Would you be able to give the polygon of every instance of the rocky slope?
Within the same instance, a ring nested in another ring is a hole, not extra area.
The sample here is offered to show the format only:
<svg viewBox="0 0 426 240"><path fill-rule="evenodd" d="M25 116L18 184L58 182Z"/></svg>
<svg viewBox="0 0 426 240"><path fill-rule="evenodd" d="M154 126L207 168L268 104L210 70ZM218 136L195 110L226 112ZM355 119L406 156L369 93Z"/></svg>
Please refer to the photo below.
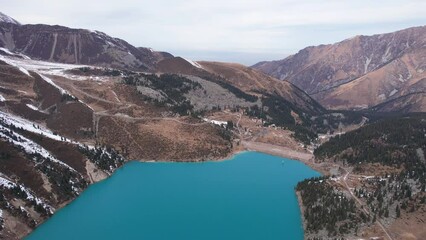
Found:
<svg viewBox="0 0 426 240"><path fill-rule="evenodd" d="M282 60L269 62L260 62L252 67L280 79L288 80L305 91L325 106L332 109L356 109L372 107L382 103L380 110L387 111L404 111L408 112L421 111L426 111L424 98L426 79L426 68L425 64L426 50L426 27L415 27L391 33L368 36L357 36L338 43L305 48L297 53ZM406 99L399 102L398 99Z"/></svg>
<svg viewBox="0 0 426 240"><path fill-rule="evenodd" d="M9 50L22 53L34 59L56 62L79 64L86 64L109 67L147 71L153 69L156 62L164 58L171 57L169 53L156 52L148 48L137 48L123 40L112 37L102 32L83 29L74 29L56 25L54 26L39 24L34 25L30 24L22 25L8 16L1 14L0 25L0 46Z"/></svg>

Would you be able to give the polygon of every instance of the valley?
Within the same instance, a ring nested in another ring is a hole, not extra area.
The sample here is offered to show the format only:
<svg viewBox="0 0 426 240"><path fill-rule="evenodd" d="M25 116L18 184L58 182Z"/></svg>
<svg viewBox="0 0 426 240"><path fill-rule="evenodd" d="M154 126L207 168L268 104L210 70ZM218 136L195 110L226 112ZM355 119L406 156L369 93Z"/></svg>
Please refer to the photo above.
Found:
<svg viewBox="0 0 426 240"><path fill-rule="evenodd" d="M130 161L149 162L202 162L228 159L245 151L260 152L300 161L323 176L300 181L295 188L302 213L304 239L425 239L426 204L425 179L426 124L423 69L424 27L411 28L393 33L370 36L359 36L334 44L307 48L283 60L259 63L251 67L235 63L191 60L143 47L135 47L124 41L101 32L57 26L21 24L12 18L0 22L0 238L21 240L62 208L80 196L90 185L108 178Z"/></svg>
<svg viewBox="0 0 426 240"><path fill-rule="evenodd" d="M9 52L2 56L2 83L0 91L4 99L1 103L2 135L5 144L2 148L2 159L9 164L3 164L2 177L6 183L1 186L11 190L3 192L4 222L2 233L6 238L21 238L46 219L57 209L63 207L80 194L89 184L104 179L130 159L136 159L140 161L199 161L215 159L224 159L247 148L246 143L254 140L266 142L279 141L284 146L291 147L307 153L298 141L293 139L291 131L272 126L265 128L262 119L253 118L244 113L244 109L261 104L255 97L237 97L236 93L242 96L255 96L230 86L186 75L166 74L159 76L148 73L139 73L92 66L59 64L24 58L20 55ZM36 205L21 203L27 201L31 203L31 198L12 189L16 184L41 199L52 209L45 213ZM11 166L17 157L29 167L22 169ZM66 178L57 174L66 170L70 173ZM35 187L33 182L36 178L44 184ZM161 80L164 84L174 81L170 88L160 85ZM213 99L209 101L202 101L203 95ZM288 151L288 156L292 156L294 151ZM31 160L35 155L37 160ZM21 199L17 203L14 199Z"/></svg>

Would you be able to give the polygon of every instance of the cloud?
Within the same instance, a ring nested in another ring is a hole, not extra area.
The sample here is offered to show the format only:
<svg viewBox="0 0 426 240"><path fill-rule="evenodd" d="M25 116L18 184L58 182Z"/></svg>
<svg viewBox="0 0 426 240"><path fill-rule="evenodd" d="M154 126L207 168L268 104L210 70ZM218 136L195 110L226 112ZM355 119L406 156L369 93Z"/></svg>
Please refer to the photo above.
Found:
<svg viewBox="0 0 426 240"><path fill-rule="evenodd" d="M116 1L82 0L63 1L45 0L0 0L2 11L23 23L37 23L58 24L74 27L100 30L113 36L122 38L137 46L149 46L156 49L186 52L193 50L197 52L208 51L226 52L267 53L275 54L280 51L284 54L292 53L305 46L338 41L356 34L367 34L384 32L426 23L426 1L416 0L378 0L374 1L362 0L355 1L341 0L329 0L325 1L313 0L298 1L292 0L214 0L178 0L174 1L166 0L147 1L127 0Z"/></svg>

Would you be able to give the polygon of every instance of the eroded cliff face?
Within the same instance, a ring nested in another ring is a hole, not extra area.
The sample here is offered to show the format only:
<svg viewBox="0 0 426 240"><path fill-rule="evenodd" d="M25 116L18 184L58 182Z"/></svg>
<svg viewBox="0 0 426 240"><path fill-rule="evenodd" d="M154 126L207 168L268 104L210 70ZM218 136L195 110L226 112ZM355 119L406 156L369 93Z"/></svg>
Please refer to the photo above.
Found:
<svg viewBox="0 0 426 240"><path fill-rule="evenodd" d="M0 46L16 52L20 52L34 59L64 63L81 64L85 64L126 69L143 70L152 70L156 62L171 55L166 53L156 52L148 48L136 48L125 41L117 38L114 38L102 32L82 29L73 29L61 26L39 25L22 25L6 22L0 22Z"/></svg>
<svg viewBox="0 0 426 240"><path fill-rule="evenodd" d="M369 36L357 36L335 44L305 48L297 53L282 60L269 62L260 62L253 67L280 79L288 80L305 91L325 106L333 109L362 108L370 107L380 104L408 95L417 94L417 98L424 98L426 71L426 27L415 27L391 33ZM425 110L424 101L412 101L412 107L406 109L407 103L394 104L381 109L412 111Z"/></svg>

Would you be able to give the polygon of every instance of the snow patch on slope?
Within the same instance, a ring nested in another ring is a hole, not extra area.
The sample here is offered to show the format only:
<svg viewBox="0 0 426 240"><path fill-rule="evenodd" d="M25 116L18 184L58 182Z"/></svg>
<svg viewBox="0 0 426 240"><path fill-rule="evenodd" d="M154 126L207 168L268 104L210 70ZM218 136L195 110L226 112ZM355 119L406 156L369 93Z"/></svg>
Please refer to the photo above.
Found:
<svg viewBox="0 0 426 240"><path fill-rule="evenodd" d="M11 52L7 49L2 47L0 47L0 51L1 50L10 55L14 55L15 54Z"/></svg>
<svg viewBox="0 0 426 240"><path fill-rule="evenodd" d="M43 79L44 80L56 88L60 91L62 95L67 94L68 94L67 91L60 87L56 84L49 78L41 74L39 74Z"/></svg>
<svg viewBox="0 0 426 240"><path fill-rule="evenodd" d="M27 69L29 69L38 73L42 79L44 80L59 90L62 95L66 94L71 95L67 91L60 87L51 80L51 79L44 75L39 72L38 71L38 69L34 69L31 64L27 64L30 62L34 62L36 61L25 59L25 60L13 58L8 58L0 55L0 60L2 60L6 62L6 63L19 69L20 71L29 76L32 77L28 71Z"/></svg>
<svg viewBox="0 0 426 240"><path fill-rule="evenodd" d="M203 67L201 65L194 61L187 59L183 57L182 56L183 59L192 65L198 68L203 69Z"/></svg>
<svg viewBox="0 0 426 240"><path fill-rule="evenodd" d="M225 127L227 126L227 122L225 121L212 120L205 118L202 119L205 121L219 126L223 126Z"/></svg>
<svg viewBox="0 0 426 240"><path fill-rule="evenodd" d="M45 128L34 123L16 116L0 111L0 121L4 123L9 125L13 125L18 128L22 128L23 130L42 135L51 139L58 141L62 141L76 144L76 142L67 139L59 135L57 135L53 134L53 132Z"/></svg>
<svg viewBox="0 0 426 240"><path fill-rule="evenodd" d="M4 102L6 100L0 93L0 102Z"/></svg>
<svg viewBox="0 0 426 240"><path fill-rule="evenodd" d="M17 68L22 72L27 75L31 77L31 76L27 69L24 68L18 65L13 61L12 62L9 58L3 57L5 56L0 55L0 60L1 60L12 66Z"/></svg>
<svg viewBox="0 0 426 240"><path fill-rule="evenodd" d="M5 178L0 176L0 187L10 189L18 187L20 190L26 193L27 197L26 199L30 201L35 201L37 205L42 205L44 209L48 210L52 215L55 210L55 209L49 205L44 202L44 201L32 194L32 192L23 185L21 184L17 184ZM2 217L1 214L0 217Z"/></svg>
<svg viewBox="0 0 426 240"><path fill-rule="evenodd" d="M10 51L10 50L6 48L0 47L0 51L1 50L10 55L15 57L17 56L27 60L28 60L32 59L26 55L19 53L14 53Z"/></svg>
<svg viewBox="0 0 426 240"><path fill-rule="evenodd" d="M389 97L390 97L397 93L399 91L396 89L394 89L390 92Z"/></svg>
<svg viewBox="0 0 426 240"><path fill-rule="evenodd" d="M31 104L26 104L27 107L35 111L37 111L43 113L49 113L47 112L42 110L35 106Z"/></svg>
<svg viewBox="0 0 426 240"><path fill-rule="evenodd" d="M389 45L386 49L386 50L383 56L382 57L382 63L386 63L391 58L390 47Z"/></svg>
<svg viewBox="0 0 426 240"><path fill-rule="evenodd" d="M5 188L10 189L14 187L15 185L14 183L2 177L0 177L0 186Z"/></svg>
<svg viewBox="0 0 426 240"><path fill-rule="evenodd" d="M26 104L27 107L31 109L36 111L40 111L38 108L33 105L29 104Z"/></svg>
<svg viewBox="0 0 426 240"><path fill-rule="evenodd" d="M368 58L367 56L366 59L364 66L364 74L366 74L367 73L369 64L371 63L372 57Z"/></svg>
<svg viewBox="0 0 426 240"><path fill-rule="evenodd" d="M69 74L65 71L77 68L90 67L86 65L79 65L60 63L49 62L30 59L28 56L20 54L13 54L12 52L13 56L4 56L0 55L0 59L11 65L16 67L20 67L20 71L27 71L25 72L32 71L39 73L37 74L42 74L60 76L65 77L72 80L86 80L90 77L81 76L77 76ZM15 57L19 55L21 57Z"/></svg>
<svg viewBox="0 0 426 240"><path fill-rule="evenodd" d="M29 139L19 134L4 126L0 126L0 137L6 139L14 145L22 148L24 152L31 155L32 154L39 154L50 161L57 163L65 167L74 172L78 172L73 168L71 167L67 164L57 159L53 156L45 149L41 146ZM4 132L8 132L14 137L11 137L7 134Z"/></svg>

